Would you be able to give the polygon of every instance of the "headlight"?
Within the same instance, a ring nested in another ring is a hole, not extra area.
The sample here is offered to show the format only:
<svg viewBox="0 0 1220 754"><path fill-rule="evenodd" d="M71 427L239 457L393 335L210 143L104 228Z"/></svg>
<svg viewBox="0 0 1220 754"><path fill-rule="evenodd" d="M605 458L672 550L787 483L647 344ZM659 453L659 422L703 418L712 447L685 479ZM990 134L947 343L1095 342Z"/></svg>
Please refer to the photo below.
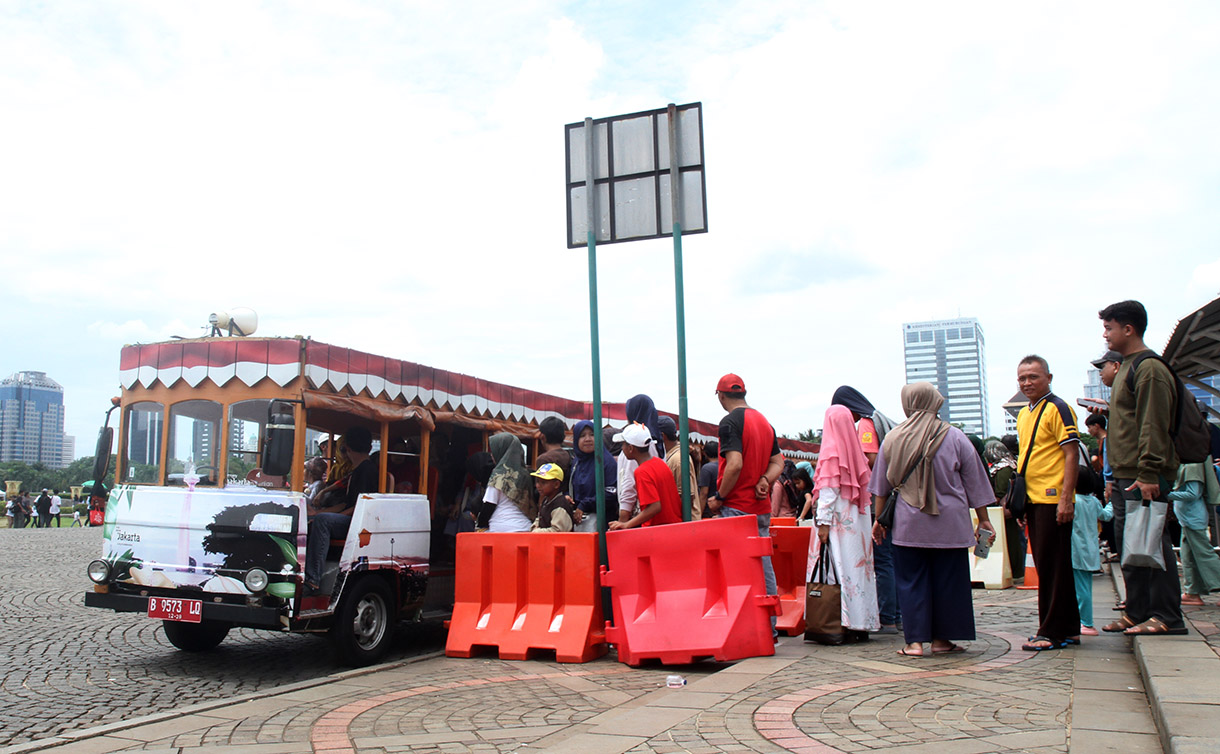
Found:
<svg viewBox="0 0 1220 754"><path fill-rule="evenodd" d="M255 593L263 591L267 586L269 581L268 574L263 570L258 568L254 568L245 573L244 579L244 583L247 589Z"/></svg>
<svg viewBox="0 0 1220 754"><path fill-rule="evenodd" d="M87 566L87 572L89 579L98 584L104 584L109 580L110 572L110 566L108 562L104 560L94 560Z"/></svg>

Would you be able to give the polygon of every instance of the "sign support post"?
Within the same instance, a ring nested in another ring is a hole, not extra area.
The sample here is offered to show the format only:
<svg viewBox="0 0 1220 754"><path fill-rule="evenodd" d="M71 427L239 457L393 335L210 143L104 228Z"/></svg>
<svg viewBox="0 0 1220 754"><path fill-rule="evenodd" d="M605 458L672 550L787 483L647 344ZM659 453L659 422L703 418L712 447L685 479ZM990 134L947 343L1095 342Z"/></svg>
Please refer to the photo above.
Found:
<svg viewBox="0 0 1220 754"><path fill-rule="evenodd" d="M600 348L598 314L595 208L594 149L594 136L593 119L587 117L584 121L587 228L586 240L588 257L591 352L592 364L592 391L594 434L594 456L597 527L601 562L608 565L606 541L607 519L605 492L605 475L603 459L604 441L600 376Z"/></svg>
<svg viewBox="0 0 1220 754"><path fill-rule="evenodd" d="M681 463L680 468L681 482L680 489L683 521L692 521L692 493L689 477L690 473L689 434L684 309L684 280L682 259L680 181L678 140L677 109L676 104L670 103L667 108L669 154L670 196L674 257L676 318L679 419L678 426Z"/></svg>

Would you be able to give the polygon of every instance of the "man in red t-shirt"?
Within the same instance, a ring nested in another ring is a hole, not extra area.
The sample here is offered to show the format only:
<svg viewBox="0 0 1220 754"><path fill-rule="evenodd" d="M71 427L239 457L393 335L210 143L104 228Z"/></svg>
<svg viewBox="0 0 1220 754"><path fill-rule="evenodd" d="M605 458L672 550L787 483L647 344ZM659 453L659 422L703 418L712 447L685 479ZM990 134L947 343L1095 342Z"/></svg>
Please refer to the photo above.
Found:
<svg viewBox="0 0 1220 754"><path fill-rule="evenodd" d="M771 487L782 472L784 459L779 447L774 429L761 413L749 407L745 399L746 391L743 380L735 374L725 374L717 383L716 394L722 406L728 413L719 423L719 450L721 459L715 493L709 494L708 508L721 511L720 516L752 515L756 517L759 537L769 537L771 507L769 498ZM763 557L764 576L767 595L777 595L777 587L771 557ZM771 621L774 635L776 618L772 616Z"/></svg>
<svg viewBox="0 0 1220 754"><path fill-rule="evenodd" d="M652 439L649 431L643 424L633 423L613 438L614 442L622 442L622 452L628 460L634 460L639 464L633 473L638 497L639 513L624 522L615 521L609 522L608 529L613 530L682 522L681 502L673 475L668 465L660 459L650 454L648 447Z"/></svg>

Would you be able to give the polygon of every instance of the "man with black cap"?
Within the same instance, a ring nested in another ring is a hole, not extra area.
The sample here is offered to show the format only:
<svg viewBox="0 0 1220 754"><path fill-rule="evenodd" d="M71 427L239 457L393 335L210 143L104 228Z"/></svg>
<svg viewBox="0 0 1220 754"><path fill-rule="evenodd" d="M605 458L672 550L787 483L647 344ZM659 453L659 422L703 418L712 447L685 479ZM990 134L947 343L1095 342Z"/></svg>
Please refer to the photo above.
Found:
<svg viewBox="0 0 1220 754"><path fill-rule="evenodd" d="M761 413L749 407L745 400L746 390L742 378L731 373L723 376L717 383L716 394L727 415L719 422L719 452L721 460L717 481L717 488L709 497L707 505L710 510L720 510L720 516L755 515L760 537L770 537L770 489L783 470L783 460L774 429ZM778 594L771 557L762 558L767 595ZM772 628L774 634L776 618L772 616Z"/></svg>
<svg viewBox="0 0 1220 754"><path fill-rule="evenodd" d="M1085 421L1086 431L1098 441L1102 467L1102 475L1105 485L1103 503L1111 502L1114 477L1108 458L1108 409L1098 407L1089 407L1090 414ZM1099 370L1102 384L1108 387L1112 387L1123 357L1116 350L1108 350L1100 357L1092 361L1092 366ZM1116 506L1113 520L1102 525L1103 534L1111 546L1113 556L1117 558L1121 554L1122 532L1125 516L1124 506Z"/></svg>

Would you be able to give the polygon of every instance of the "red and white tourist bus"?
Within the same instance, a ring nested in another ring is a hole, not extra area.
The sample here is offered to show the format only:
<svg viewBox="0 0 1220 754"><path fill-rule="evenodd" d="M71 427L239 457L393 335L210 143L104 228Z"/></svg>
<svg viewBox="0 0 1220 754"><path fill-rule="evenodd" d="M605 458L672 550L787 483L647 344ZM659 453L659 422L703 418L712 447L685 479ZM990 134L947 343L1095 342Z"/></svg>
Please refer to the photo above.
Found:
<svg viewBox="0 0 1220 754"><path fill-rule="evenodd" d="M232 627L330 633L344 662L361 665L376 661L387 649L397 621L451 610L454 546L445 522L463 483L466 456L485 449L490 435L507 431L521 438L531 459L538 452L538 422L557 415L569 426L594 414L590 404L302 338L213 337L124 346L121 355L115 485L106 500L102 556L87 568L94 585L85 604L162 620L167 639L179 649L199 651L216 647ZM370 429L379 452L380 490L359 499L347 539L332 542L319 597L302 594L307 524L303 472L305 462L354 424ZM691 442L715 440L716 425L691 420ZM781 439L786 455L812 459L817 446ZM111 431L107 425L98 440L99 479L110 454ZM621 426L625 421L624 405L603 404L604 421Z"/></svg>

